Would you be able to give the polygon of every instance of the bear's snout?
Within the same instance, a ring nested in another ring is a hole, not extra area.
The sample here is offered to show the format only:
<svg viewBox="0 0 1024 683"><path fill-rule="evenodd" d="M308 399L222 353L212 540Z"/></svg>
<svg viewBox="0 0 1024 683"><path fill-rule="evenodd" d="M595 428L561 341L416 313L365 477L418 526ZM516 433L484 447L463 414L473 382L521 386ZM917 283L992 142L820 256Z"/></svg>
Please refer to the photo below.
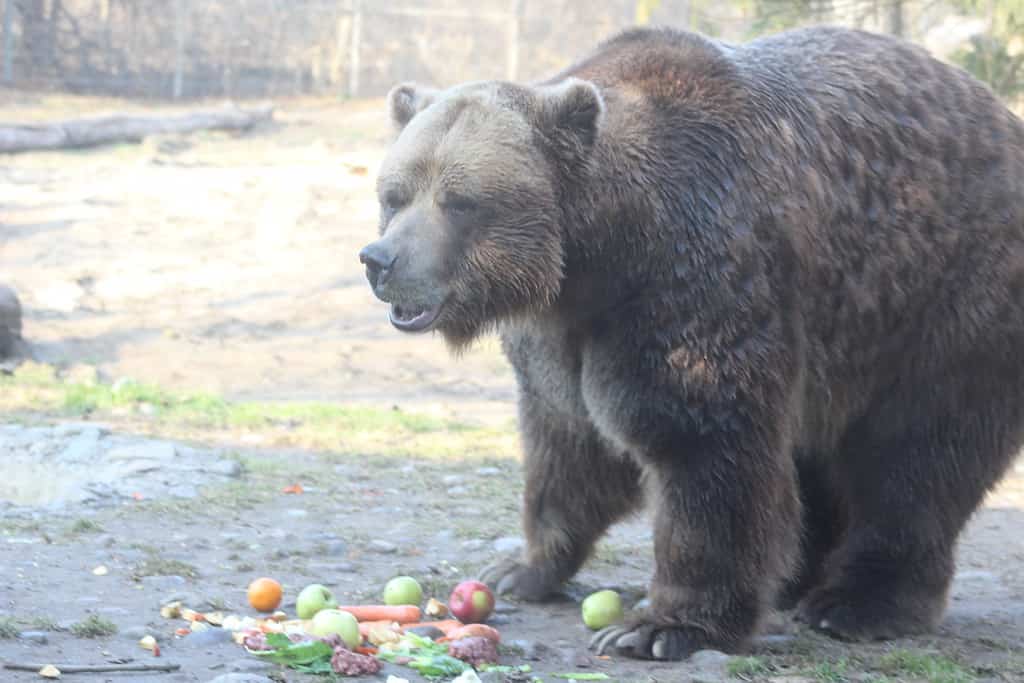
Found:
<svg viewBox="0 0 1024 683"><path fill-rule="evenodd" d="M375 291L384 284L392 272L392 268L397 257L381 239L364 247L359 253L360 262L365 265L367 278L371 286Z"/></svg>

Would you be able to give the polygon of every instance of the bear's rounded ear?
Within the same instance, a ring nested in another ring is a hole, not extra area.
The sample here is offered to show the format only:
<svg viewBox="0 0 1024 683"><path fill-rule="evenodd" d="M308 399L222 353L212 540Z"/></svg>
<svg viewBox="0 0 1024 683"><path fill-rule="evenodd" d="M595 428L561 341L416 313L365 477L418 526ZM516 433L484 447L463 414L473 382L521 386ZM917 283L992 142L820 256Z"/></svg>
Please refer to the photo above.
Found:
<svg viewBox="0 0 1024 683"><path fill-rule="evenodd" d="M427 88L411 83L403 83L392 88L388 95L388 106L392 122L398 130L402 130L416 114L424 109L434 101L437 91L433 89Z"/></svg>
<svg viewBox="0 0 1024 683"><path fill-rule="evenodd" d="M570 78L561 83L544 89L542 93L542 110L545 124L555 130L572 134L578 137L584 144L589 145L594 142L604 111L604 100L597 86L588 81Z"/></svg>

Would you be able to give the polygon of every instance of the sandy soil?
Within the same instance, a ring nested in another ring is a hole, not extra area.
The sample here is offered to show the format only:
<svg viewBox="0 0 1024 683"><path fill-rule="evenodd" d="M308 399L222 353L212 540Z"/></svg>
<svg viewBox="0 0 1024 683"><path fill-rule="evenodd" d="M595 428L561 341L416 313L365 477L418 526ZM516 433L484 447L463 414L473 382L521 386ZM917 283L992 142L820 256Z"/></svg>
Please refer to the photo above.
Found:
<svg viewBox="0 0 1024 683"><path fill-rule="evenodd" d="M412 342L392 331L383 306L373 298L356 257L359 248L374 238L378 219L373 177L389 132L380 100L346 105L298 101L281 108L276 128L242 136L214 133L83 152L29 154L0 160L0 277L19 292L26 310L25 336L34 344L38 358L53 363L90 362L111 378L128 376L175 388L213 391L230 397L372 402L466 411L464 417L511 417L512 376L492 341L454 363L439 339L427 337ZM22 97L22 104L0 108L0 120L70 114L73 109ZM113 108L117 103L84 101L88 109Z"/></svg>

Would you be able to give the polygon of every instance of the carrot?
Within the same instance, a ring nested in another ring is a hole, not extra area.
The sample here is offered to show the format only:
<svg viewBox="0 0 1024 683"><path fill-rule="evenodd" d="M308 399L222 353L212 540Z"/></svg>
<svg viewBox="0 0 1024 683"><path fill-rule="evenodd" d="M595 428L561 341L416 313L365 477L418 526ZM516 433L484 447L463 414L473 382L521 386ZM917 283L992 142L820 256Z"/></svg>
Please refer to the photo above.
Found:
<svg viewBox="0 0 1024 683"><path fill-rule="evenodd" d="M438 640L438 642L452 641L470 637L483 637L491 640L496 643L500 642L500 633L494 628L483 624L475 623L465 625L450 632L446 633L445 637Z"/></svg>
<svg viewBox="0 0 1024 683"><path fill-rule="evenodd" d="M378 648L374 647L357 646L354 650L355 653L366 655L374 655L378 653Z"/></svg>
<svg viewBox="0 0 1024 683"><path fill-rule="evenodd" d="M443 620L422 622L406 623L402 625L402 629L407 630L419 627L434 627L446 634L465 625L461 622L454 619Z"/></svg>
<svg viewBox="0 0 1024 683"><path fill-rule="evenodd" d="M370 631L378 627L390 628L395 630L399 630L399 625L395 622L391 620L376 620L374 621L363 621L359 622L359 632L362 637L365 638L369 635Z"/></svg>
<svg viewBox="0 0 1024 683"><path fill-rule="evenodd" d="M357 606L340 606L336 609L348 612L354 616L359 622L368 621L396 621L400 623L418 622L421 618L421 611L419 607L414 605L398 605L394 606L380 605L359 605Z"/></svg>

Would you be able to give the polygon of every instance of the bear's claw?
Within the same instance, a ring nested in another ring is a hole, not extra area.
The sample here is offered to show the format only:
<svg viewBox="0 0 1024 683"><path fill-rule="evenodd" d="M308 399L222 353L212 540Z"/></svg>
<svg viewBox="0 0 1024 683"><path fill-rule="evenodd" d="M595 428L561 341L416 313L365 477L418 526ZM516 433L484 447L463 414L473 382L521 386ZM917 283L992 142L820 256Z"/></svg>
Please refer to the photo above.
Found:
<svg viewBox="0 0 1024 683"><path fill-rule="evenodd" d="M480 572L480 581L491 587L496 595L510 595L528 601L536 602L551 598L559 588L560 582L554 579L551 572L524 563L516 557L506 557L493 562Z"/></svg>
<svg viewBox="0 0 1024 683"><path fill-rule="evenodd" d="M700 640L691 629L683 627L666 627L645 623L631 625L618 624L606 627L598 631L591 640L588 646L599 655L612 653L640 659L668 660L672 661L684 659L700 648Z"/></svg>

